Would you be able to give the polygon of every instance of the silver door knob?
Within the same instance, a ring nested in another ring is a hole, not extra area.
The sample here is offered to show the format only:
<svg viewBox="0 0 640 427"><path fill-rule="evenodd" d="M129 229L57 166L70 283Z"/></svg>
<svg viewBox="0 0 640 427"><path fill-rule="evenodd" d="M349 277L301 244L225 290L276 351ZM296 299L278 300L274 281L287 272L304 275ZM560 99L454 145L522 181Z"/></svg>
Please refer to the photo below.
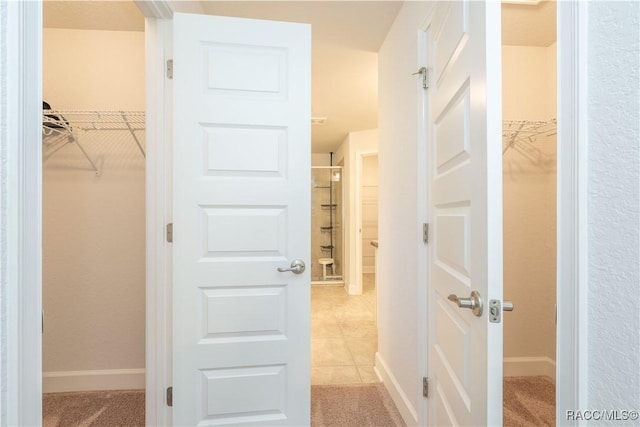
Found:
<svg viewBox="0 0 640 427"><path fill-rule="evenodd" d="M482 315L483 310L483 306L482 299L479 293L474 290L471 294L469 298L460 298L454 294L450 294L447 299L457 304L458 307L471 309L474 315L478 317Z"/></svg>
<svg viewBox="0 0 640 427"><path fill-rule="evenodd" d="M305 270L306 267L304 262L300 259L296 259L292 261L290 268L286 268L278 267L277 270L279 272L292 272L295 274L302 274Z"/></svg>
<svg viewBox="0 0 640 427"><path fill-rule="evenodd" d="M513 311L514 309L514 305L511 301L507 301L505 300L502 305L503 311Z"/></svg>

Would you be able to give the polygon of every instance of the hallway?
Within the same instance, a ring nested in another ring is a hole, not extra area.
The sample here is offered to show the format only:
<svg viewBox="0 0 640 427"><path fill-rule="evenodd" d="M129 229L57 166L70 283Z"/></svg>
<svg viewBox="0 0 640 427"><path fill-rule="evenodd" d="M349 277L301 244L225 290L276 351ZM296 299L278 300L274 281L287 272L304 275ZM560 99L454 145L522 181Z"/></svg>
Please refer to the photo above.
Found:
<svg viewBox="0 0 640 427"><path fill-rule="evenodd" d="M377 347L376 304L376 295L374 274L364 274L363 295L349 296L342 287L330 286L312 286L311 297L312 350L311 361L311 381L312 385L329 384L348 384L371 383L379 381L373 369Z"/></svg>

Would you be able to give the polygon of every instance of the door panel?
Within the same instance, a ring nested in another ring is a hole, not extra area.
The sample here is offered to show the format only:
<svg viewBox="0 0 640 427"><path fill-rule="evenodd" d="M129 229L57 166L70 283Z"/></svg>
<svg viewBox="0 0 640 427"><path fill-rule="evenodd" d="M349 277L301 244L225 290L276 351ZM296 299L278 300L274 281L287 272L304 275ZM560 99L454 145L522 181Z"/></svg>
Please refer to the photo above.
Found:
<svg viewBox="0 0 640 427"><path fill-rule="evenodd" d="M429 252L429 374L434 391L429 401L429 425L498 425L502 423L502 323L489 323L487 302L492 299L502 300L501 100L500 77L501 62L500 27L500 2L455 1L438 3L429 31L429 65L437 79L429 90L429 153L430 161L429 184L429 209L433 231ZM468 298L473 290L479 291L485 308L479 318L471 310L459 307L447 298L451 294Z"/></svg>
<svg viewBox="0 0 640 427"><path fill-rule="evenodd" d="M310 281L308 270L299 275L277 271L277 267L288 267L293 259L310 260L310 27L306 25L199 15L175 14L174 25L174 180L173 425L305 425L309 423L310 364Z"/></svg>

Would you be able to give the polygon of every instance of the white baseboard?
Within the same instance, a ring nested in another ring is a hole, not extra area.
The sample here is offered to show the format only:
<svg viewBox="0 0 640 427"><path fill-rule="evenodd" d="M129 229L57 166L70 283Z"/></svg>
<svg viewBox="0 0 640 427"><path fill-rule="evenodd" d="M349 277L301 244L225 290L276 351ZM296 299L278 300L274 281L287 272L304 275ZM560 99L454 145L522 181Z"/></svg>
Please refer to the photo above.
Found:
<svg viewBox="0 0 640 427"><path fill-rule="evenodd" d="M555 361L547 357L505 357L503 360L503 372L504 376L547 376L551 378L555 381L556 373L556 365Z"/></svg>
<svg viewBox="0 0 640 427"><path fill-rule="evenodd" d="M418 426L417 412L415 408L411 405L410 401L389 369L387 364L382 358L379 353L376 353L375 358L376 361L374 369L378 377L379 377L392 398L403 419L407 426Z"/></svg>
<svg viewBox="0 0 640 427"><path fill-rule="evenodd" d="M81 391L108 390L145 389L145 369L139 369L88 370L82 371L57 371L43 372L43 393Z"/></svg>
<svg viewBox="0 0 640 427"><path fill-rule="evenodd" d="M346 284L345 282L345 289L349 295L357 295L357 286L354 284Z"/></svg>

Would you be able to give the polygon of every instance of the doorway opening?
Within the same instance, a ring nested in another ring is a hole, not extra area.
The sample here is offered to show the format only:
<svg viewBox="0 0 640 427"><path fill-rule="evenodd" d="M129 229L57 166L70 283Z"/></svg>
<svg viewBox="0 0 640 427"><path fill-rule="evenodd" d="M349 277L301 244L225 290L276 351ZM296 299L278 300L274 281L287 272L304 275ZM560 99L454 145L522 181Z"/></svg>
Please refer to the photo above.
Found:
<svg viewBox="0 0 640 427"><path fill-rule="evenodd" d="M351 132L337 152L325 154L315 153L312 157L316 165L327 162L329 166L314 166L312 177L313 199L319 196L328 197L333 209L328 215L322 211L315 211L312 203L312 258L315 247L316 226L319 222L318 216L323 215L325 222L333 212L334 255L339 256L337 273L344 276L327 280L313 280L311 292L311 332L312 344L311 367L311 385L334 385L376 383L380 381L374 369L377 346L377 308L374 259L364 246L377 239L377 167L363 166L360 144L365 140L377 147L377 131ZM323 174L334 183L328 190L321 188L326 180L315 179ZM376 228L365 234L368 240L364 241L363 217L369 228ZM319 273L312 273L312 280L323 272L318 267ZM376 200L375 206L368 202L372 199ZM363 261L368 268L363 271ZM363 181L363 171L367 179ZM330 190L330 195L322 194ZM363 199L363 190L367 197Z"/></svg>
<svg viewBox="0 0 640 427"><path fill-rule="evenodd" d="M504 300L513 302L515 309L504 314L504 425L555 425L556 324L555 320L556 292L556 238L557 127L556 7L556 2L541 2L534 6L502 3L503 148ZM527 22L527 27L536 31L523 30L523 22Z"/></svg>
<svg viewBox="0 0 640 427"><path fill-rule="evenodd" d="M363 293L375 292L376 264L376 254L378 246L378 157L377 153L368 153L360 156L361 164L358 175L359 179L359 196L357 202L359 205L359 216L358 214L360 236L359 243L360 251L356 261L360 263L362 289Z"/></svg>
<svg viewBox="0 0 640 427"><path fill-rule="evenodd" d="M312 184L311 219L311 285L344 285L343 274L343 256L344 252L343 225L342 166L312 166L311 180Z"/></svg>
<svg viewBox="0 0 640 427"><path fill-rule="evenodd" d="M144 425L145 397L145 52L144 22L135 30L94 30L79 20L60 25L55 6L44 4L43 53L43 134L42 194L43 220L43 310L43 426L99 424L112 425Z"/></svg>

